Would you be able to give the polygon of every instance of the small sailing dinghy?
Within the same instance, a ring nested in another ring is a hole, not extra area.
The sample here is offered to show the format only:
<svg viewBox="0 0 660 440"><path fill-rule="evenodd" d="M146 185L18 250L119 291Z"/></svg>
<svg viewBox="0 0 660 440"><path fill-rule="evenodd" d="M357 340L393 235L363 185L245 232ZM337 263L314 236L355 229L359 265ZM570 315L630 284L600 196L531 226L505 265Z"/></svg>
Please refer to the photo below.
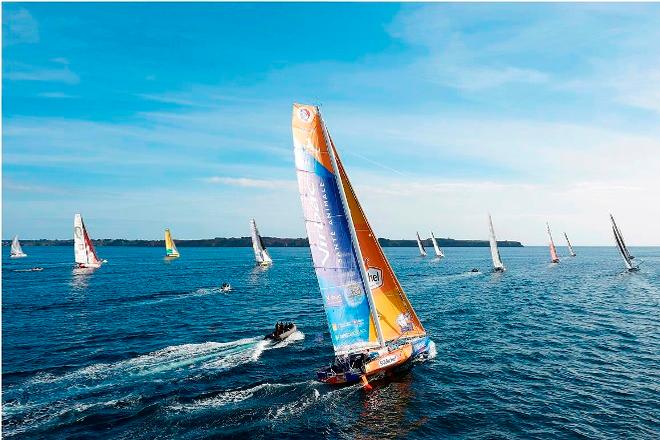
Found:
<svg viewBox="0 0 660 440"><path fill-rule="evenodd" d="M431 234L431 238L435 253L437 258L443 258L444 256L444 254L439 247L436 239L432 231L429 233Z"/></svg>
<svg viewBox="0 0 660 440"><path fill-rule="evenodd" d="M617 247L624 261L625 266L628 271L638 271L639 267L635 266L633 263L634 256L631 255L625 243L622 235L611 213L610 215L611 222L614 236Z"/></svg>
<svg viewBox="0 0 660 440"><path fill-rule="evenodd" d="M549 246L551 258L551 263L559 263L559 258L557 254L553 239L551 233L549 225L549 223L546 223L547 227L547 231L549 239Z"/></svg>
<svg viewBox="0 0 660 440"><path fill-rule="evenodd" d="M564 232L564 236L566 240L569 253L571 257L575 257L576 255L576 254L566 233L567 232Z"/></svg>
<svg viewBox="0 0 660 440"><path fill-rule="evenodd" d="M498 247L491 216L492 215L488 214L490 234L489 238L490 244L491 255L493 264L493 272L503 272L506 270L501 258Z"/></svg>
<svg viewBox="0 0 660 440"><path fill-rule="evenodd" d="M259 233L257 227L255 219L251 219L250 224L251 228L251 232L252 244L255 256L256 264L260 266L270 266L273 262Z"/></svg>
<svg viewBox="0 0 660 440"><path fill-rule="evenodd" d="M169 228L165 228L165 240L166 254L166 258L176 258L181 257L177 249Z"/></svg>
<svg viewBox="0 0 660 440"><path fill-rule="evenodd" d="M98 268L107 260L100 260L97 255L95 249L89 236L82 218L80 214L75 214L74 221L74 251L76 267L81 268Z"/></svg>
<svg viewBox="0 0 660 440"><path fill-rule="evenodd" d="M13 240L11 246L10 254L10 258L20 258L27 257L27 254L23 251L19 241L17 235L16 235Z"/></svg>
<svg viewBox="0 0 660 440"><path fill-rule="evenodd" d="M418 232L416 232L416 236L417 242L419 248L420 254L420 256L427 256L427 253L424 247Z"/></svg>
<svg viewBox="0 0 660 440"><path fill-rule="evenodd" d="M318 381L330 384L341 384L362 381L365 389L369 389L368 378L376 378L393 369L409 364L413 359L430 355L432 344L385 256L359 202L317 106L295 104L293 108L292 125L295 161L303 211L314 265L322 297L335 354L333 363L317 372Z"/></svg>

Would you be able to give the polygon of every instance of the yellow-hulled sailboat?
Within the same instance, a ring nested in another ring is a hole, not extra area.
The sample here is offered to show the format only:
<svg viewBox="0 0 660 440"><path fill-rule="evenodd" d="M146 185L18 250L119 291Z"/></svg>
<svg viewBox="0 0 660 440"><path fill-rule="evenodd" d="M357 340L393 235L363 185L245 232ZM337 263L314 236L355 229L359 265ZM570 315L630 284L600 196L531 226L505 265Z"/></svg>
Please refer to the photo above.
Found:
<svg viewBox="0 0 660 440"><path fill-rule="evenodd" d="M317 106L295 104L293 108L292 126L295 158L299 188L313 261L323 300L336 357L332 365L319 371L317 375L320 381L332 384L356 382L361 380L368 387L367 377L401 366L415 358L428 355L432 350L432 344L385 256L359 202Z"/></svg>

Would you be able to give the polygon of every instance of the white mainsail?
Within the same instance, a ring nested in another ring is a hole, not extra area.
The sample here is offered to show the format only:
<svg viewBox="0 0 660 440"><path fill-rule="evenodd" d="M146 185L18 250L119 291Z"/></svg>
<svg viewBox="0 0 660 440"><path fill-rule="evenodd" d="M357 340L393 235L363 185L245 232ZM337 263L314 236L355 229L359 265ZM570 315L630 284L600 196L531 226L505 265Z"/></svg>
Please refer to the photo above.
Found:
<svg viewBox="0 0 660 440"><path fill-rule="evenodd" d="M490 234L489 240L490 242L490 247L493 265L495 271L505 271L505 267L502 262L498 247L491 216L492 215L488 214Z"/></svg>
<svg viewBox="0 0 660 440"><path fill-rule="evenodd" d="M255 259L258 265L268 265L272 264L272 260L268 253L266 248L260 235L258 231L256 223L254 219L251 219L250 226L251 224L251 230L252 244L255 255Z"/></svg>
<svg viewBox="0 0 660 440"><path fill-rule="evenodd" d="M28 256L23 251L17 236L15 236L13 240L11 245L10 258L20 258Z"/></svg>
<svg viewBox="0 0 660 440"><path fill-rule="evenodd" d="M86 268L97 268L101 266L102 262L97 255L80 214L75 214L74 221L74 246L75 262L77 267Z"/></svg>
<svg viewBox="0 0 660 440"><path fill-rule="evenodd" d="M570 256L575 258L576 254L574 250L566 233L565 231L564 234L567 244Z"/></svg>
<svg viewBox="0 0 660 440"><path fill-rule="evenodd" d="M629 252L625 243L622 235L611 213L610 217L612 224L612 228L615 239L616 244L619 251L624 261L626 267L629 271L633 271L639 269L633 265L632 261L634 258Z"/></svg>
<svg viewBox="0 0 660 440"><path fill-rule="evenodd" d="M444 255L439 246L437 243L437 241L432 231L430 233L432 242L436 256L440 258L444 257Z"/></svg>
<svg viewBox="0 0 660 440"><path fill-rule="evenodd" d="M423 245L420 237L418 231L416 234L417 242L421 256L426 256L427 254L427 253Z"/></svg>

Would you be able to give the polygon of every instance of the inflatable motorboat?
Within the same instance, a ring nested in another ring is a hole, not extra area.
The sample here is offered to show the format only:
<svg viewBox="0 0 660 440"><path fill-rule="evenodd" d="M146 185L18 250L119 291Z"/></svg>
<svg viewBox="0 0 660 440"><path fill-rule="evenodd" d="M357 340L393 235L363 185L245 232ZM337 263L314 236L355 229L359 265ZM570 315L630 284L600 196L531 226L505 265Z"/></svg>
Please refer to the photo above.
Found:
<svg viewBox="0 0 660 440"><path fill-rule="evenodd" d="M223 283L220 289L222 293L223 292L224 293L232 291L232 286L228 283Z"/></svg>
<svg viewBox="0 0 660 440"><path fill-rule="evenodd" d="M269 339L275 341L281 341L285 339L290 336L298 330L295 324L291 322L286 323L278 322L275 326L275 328L273 332L265 336L264 339Z"/></svg>

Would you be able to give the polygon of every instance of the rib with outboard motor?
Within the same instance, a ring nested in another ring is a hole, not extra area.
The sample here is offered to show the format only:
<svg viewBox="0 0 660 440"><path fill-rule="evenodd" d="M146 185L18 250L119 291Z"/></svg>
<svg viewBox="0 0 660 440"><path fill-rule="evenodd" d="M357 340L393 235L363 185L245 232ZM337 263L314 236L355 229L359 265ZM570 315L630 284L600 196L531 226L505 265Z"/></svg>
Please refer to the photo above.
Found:
<svg viewBox="0 0 660 440"><path fill-rule="evenodd" d="M10 258L20 258L27 257L27 254L23 251L19 241L17 235L16 235L13 240L11 245L10 254Z"/></svg>
<svg viewBox="0 0 660 440"><path fill-rule="evenodd" d="M551 232L549 225L549 223L546 223L547 227L547 231L549 240L549 246L551 259L551 263L559 263L559 258L557 254L555 245L552 237Z"/></svg>
<svg viewBox="0 0 660 440"><path fill-rule="evenodd" d="M416 232L416 237L419 250L420 254L420 256L427 256L427 253L424 247L421 239L418 232Z"/></svg>
<svg viewBox="0 0 660 440"><path fill-rule="evenodd" d="M95 249L89 236L82 218L80 214L75 214L74 221L74 252L76 267L81 268L99 268L104 261L100 260L97 255Z"/></svg>
<svg viewBox="0 0 660 440"><path fill-rule="evenodd" d="M434 251L436 255L436 257L440 258L444 257L444 253L442 252L432 231L430 232L433 248L434 246Z"/></svg>
<svg viewBox="0 0 660 440"><path fill-rule="evenodd" d="M373 377L409 362L414 358L429 355L432 344L392 270L364 213L326 128L318 107L297 104L293 106L292 125L295 159L299 188L311 253L322 297L336 358L330 366L318 371L317 376L321 382L332 384L348 383L362 381L365 388L369 388L367 377Z"/></svg>
<svg viewBox="0 0 660 440"><path fill-rule="evenodd" d="M576 254L566 233L567 232L564 232L564 236L566 240L569 253L571 257L575 257L576 255Z"/></svg>
<svg viewBox="0 0 660 440"><path fill-rule="evenodd" d="M610 215L611 223L616 245L624 261L625 266L628 271L636 271L640 268L636 266L633 263L634 256L631 255L625 243L622 235L611 213Z"/></svg>
<svg viewBox="0 0 660 440"><path fill-rule="evenodd" d="M503 272L506 270L501 258L498 247L495 234L491 216L492 215L488 214L490 235L489 238L491 254L493 265L493 271L498 272Z"/></svg>
<svg viewBox="0 0 660 440"><path fill-rule="evenodd" d="M255 256L256 264L262 266L267 266L272 264L272 260L260 235L257 228L256 221L253 219L251 219L250 224L251 228L251 232L252 244Z"/></svg>

